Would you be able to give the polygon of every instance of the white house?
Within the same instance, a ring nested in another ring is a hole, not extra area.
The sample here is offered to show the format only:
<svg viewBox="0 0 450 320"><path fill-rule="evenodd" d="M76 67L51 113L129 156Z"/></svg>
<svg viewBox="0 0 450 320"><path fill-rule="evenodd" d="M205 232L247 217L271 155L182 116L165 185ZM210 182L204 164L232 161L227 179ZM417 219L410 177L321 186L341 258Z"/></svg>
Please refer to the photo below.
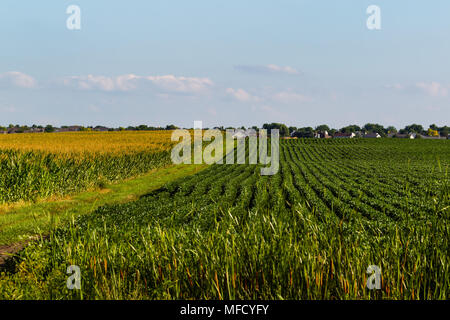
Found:
<svg viewBox="0 0 450 320"><path fill-rule="evenodd" d="M232 137L238 139L242 139L248 137L257 137L257 133L256 130L252 129L245 130L241 129L237 129L233 135Z"/></svg>
<svg viewBox="0 0 450 320"><path fill-rule="evenodd" d="M362 137L367 138L381 138L381 135L375 132L370 132L372 133L367 133Z"/></svg>
<svg viewBox="0 0 450 320"><path fill-rule="evenodd" d="M315 138L330 138L328 131L317 131L319 132L315 132L314 135Z"/></svg>
<svg viewBox="0 0 450 320"><path fill-rule="evenodd" d="M352 132L353 133L341 133L339 132L334 134L333 138L353 138L357 135L356 134Z"/></svg>
<svg viewBox="0 0 450 320"><path fill-rule="evenodd" d="M239 129L240 130L236 130L232 137L235 138L239 139L243 139L247 137L247 133L243 130Z"/></svg>

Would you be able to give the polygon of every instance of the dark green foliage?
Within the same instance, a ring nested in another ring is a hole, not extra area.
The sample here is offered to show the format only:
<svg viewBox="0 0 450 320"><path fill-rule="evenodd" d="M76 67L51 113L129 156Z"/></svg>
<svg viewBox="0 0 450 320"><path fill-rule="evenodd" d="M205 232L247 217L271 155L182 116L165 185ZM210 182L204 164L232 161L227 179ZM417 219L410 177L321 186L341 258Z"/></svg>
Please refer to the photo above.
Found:
<svg viewBox="0 0 450 320"><path fill-rule="evenodd" d="M101 154L87 153L81 156L71 157L49 153L16 151L10 150L0 150L0 203L15 202L21 200L29 201L54 195L65 195L85 190L91 187L99 186L99 180L103 184L116 181L147 172L154 168L170 164L170 152L146 152L119 154Z"/></svg>

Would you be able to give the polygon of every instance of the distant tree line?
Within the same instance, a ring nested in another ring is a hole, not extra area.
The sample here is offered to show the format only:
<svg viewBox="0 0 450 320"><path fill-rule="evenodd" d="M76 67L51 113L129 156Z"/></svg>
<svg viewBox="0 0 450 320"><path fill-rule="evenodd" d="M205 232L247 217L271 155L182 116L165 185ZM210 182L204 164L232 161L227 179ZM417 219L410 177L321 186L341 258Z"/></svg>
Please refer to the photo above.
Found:
<svg viewBox="0 0 450 320"><path fill-rule="evenodd" d="M318 133L327 132L331 137L337 133L356 133L360 132L373 133L378 133L380 136L385 137L390 134L408 134L412 133L431 136L435 136L448 137L450 130L449 126L439 127L432 123L426 131L421 124L413 124L405 126L403 129L398 130L393 126L384 127L383 125L371 123L368 123L361 127L357 125L349 125L339 129L331 128L325 124L314 127L303 127L287 126L281 123L264 123L262 129L268 130L269 135L271 129L278 129L281 136L285 137L290 136L301 138L312 138ZM0 126L0 133L4 132L13 133L40 132L53 132L76 131L144 131L167 130L174 130L180 128L172 124L163 127L159 127L144 125L113 128L101 126L90 126L86 127L82 126L67 126L55 127L51 125L41 126L43 125L34 125L30 126L24 125L16 125L10 124L8 127ZM238 128L218 126L213 128L218 130L235 129L247 130L245 126ZM247 128L258 130L257 126Z"/></svg>
<svg viewBox="0 0 450 320"><path fill-rule="evenodd" d="M45 132L49 133L54 132L83 131L145 131L168 130L174 130L179 128L173 124L163 127L156 127L144 125L123 127L114 128L110 127L100 126L86 126L88 127L80 126L67 126L55 127L51 125L41 126L43 125L34 125L30 126L24 125L15 125L11 124L7 126L0 126L0 133L4 132L13 133L22 133Z"/></svg>
<svg viewBox="0 0 450 320"><path fill-rule="evenodd" d="M286 125L279 123L267 123L263 125L263 129L279 129L280 135L283 136L288 136L290 135L301 138L310 138L314 137L315 133L326 131L331 136L337 133L355 133L359 132L376 133L385 138L388 134L395 133L406 134L413 133L434 136L440 136L447 137L450 132L450 127L448 126L439 127L434 124L430 125L428 130L425 130L422 125L416 124L409 125L402 129L398 130L393 126L384 127L383 125L371 123L368 123L361 127L357 125L349 125L339 129L331 128L325 124L314 127L296 127L292 126L288 127Z"/></svg>

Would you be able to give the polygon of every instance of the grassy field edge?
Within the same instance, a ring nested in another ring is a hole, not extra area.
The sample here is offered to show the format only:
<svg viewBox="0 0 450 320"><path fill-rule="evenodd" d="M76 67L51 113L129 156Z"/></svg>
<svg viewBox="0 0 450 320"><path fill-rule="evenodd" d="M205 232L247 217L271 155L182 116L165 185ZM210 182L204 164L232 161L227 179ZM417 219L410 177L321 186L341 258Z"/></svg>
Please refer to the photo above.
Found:
<svg viewBox="0 0 450 320"><path fill-rule="evenodd" d="M57 200L49 200L36 203L23 204L4 209L0 212L0 248L12 245L21 242L26 242L34 239L40 235L46 234L56 226L77 216L91 212L103 205L107 204L120 203L132 201L147 193L159 188L166 183L181 177L197 173L205 167L201 165L174 165L163 168L155 169L146 174L117 183L106 185L105 188L83 192L73 196Z"/></svg>

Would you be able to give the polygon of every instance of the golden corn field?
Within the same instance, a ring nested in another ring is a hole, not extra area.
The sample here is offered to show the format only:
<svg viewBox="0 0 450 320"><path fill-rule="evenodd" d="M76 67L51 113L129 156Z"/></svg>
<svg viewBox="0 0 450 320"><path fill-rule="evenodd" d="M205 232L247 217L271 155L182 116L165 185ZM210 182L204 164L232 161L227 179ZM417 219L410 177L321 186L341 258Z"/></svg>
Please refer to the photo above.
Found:
<svg viewBox="0 0 450 320"><path fill-rule="evenodd" d="M169 149L172 144L170 140L171 135L171 131L164 130L160 131L118 131L112 132L76 132L29 134L0 135L0 150L39 151L58 154L103 153L122 153L146 151L163 151Z"/></svg>
<svg viewBox="0 0 450 320"><path fill-rule="evenodd" d="M0 135L0 203L8 203L20 201L33 201L55 195L59 196L69 194L104 185L105 183L117 181L144 173L156 167L163 166L170 163L171 131L154 131L150 132L81 132L59 133L25 134Z"/></svg>

